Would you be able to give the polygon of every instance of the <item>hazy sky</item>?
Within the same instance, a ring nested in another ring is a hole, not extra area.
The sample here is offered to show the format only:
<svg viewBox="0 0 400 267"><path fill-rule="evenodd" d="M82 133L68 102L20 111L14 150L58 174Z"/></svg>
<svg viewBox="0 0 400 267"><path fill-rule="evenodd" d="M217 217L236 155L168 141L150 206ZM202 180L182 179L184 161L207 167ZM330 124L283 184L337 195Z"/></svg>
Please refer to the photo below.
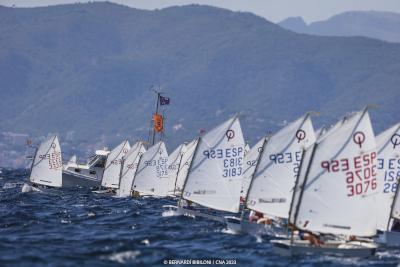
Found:
<svg viewBox="0 0 400 267"><path fill-rule="evenodd" d="M308 22L325 19L331 16L345 11L354 10L369 10L390 11L400 13L400 0L199 0L195 1L187 0L112 0L109 2L114 2L142 9L151 9L162 8L175 5L185 5L194 3L203 4L221 7L237 11L248 11L264 17L269 20L274 22L278 22L290 16L301 16ZM0 0L0 5L10 6L14 5L18 7L44 6L66 3L89 2L80 0Z"/></svg>

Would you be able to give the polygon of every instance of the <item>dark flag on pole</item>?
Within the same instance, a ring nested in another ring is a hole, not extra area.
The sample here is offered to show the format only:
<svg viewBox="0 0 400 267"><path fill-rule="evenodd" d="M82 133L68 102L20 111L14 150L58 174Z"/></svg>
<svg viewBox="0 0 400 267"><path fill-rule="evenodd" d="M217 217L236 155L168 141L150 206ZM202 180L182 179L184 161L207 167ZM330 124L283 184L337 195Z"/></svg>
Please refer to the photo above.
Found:
<svg viewBox="0 0 400 267"><path fill-rule="evenodd" d="M170 99L171 98L167 97L160 96L160 105L169 105L170 101Z"/></svg>

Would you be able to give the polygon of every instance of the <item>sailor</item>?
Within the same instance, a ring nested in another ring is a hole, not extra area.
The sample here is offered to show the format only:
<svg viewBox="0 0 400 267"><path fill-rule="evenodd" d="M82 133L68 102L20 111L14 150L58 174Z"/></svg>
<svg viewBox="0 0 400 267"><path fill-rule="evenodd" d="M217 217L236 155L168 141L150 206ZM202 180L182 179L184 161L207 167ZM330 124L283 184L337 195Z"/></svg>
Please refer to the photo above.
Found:
<svg viewBox="0 0 400 267"><path fill-rule="evenodd" d="M267 217L264 215L262 216L264 217L257 220L257 224L261 224L272 225L273 221L272 219Z"/></svg>
<svg viewBox="0 0 400 267"><path fill-rule="evenodd" d="M300 230L292 224L290 223L288 226L288 227L293 233L295 235L297 234L301 240L305 240L309 241L312 246L317 246L319 247L325 243L321 240L319 235L313 233L308 231Z"/></svg>
<svg viewBox="0 0 400 267"><path fill-rule="evenodd" d="M251 210L251 211L249 215L249 221L252 222L256 222L260 219L263 218L263 214L262 213L257 211Z"/></svg>
<svg viewBox="0 0 400 267"><path fill-rule="evenodd" d="M190 200L186 200L186 207L185 208L189 209L193 209L192 202Z"/></svg>
<svg viewBox="0 0 400 267"><path fill-rule="evenodd" d="M301 231L300 230L299 235L300 239L303 240L308 240L312 246L317 246L319 247L325 243L320 239L320 237L319 236L311 232Z"/></svg>

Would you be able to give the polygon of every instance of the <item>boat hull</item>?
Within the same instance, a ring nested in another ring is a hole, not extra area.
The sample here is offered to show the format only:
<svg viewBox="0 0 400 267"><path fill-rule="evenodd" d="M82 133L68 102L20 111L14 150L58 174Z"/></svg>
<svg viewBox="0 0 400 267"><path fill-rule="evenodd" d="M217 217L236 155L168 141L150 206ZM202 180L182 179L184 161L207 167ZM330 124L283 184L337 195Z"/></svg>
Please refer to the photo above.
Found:
<svg viewBox="0 0 400 267"><path fill-rule="evenodd" d="M314 246L310 245L309 241L303 240L294 240L292 244L291 244L290 240L271 240L274 250L279 254L286 256L299 256L309 254L316 254L333 255L349 257L368 257L375 254L377 245L373 243L362 242L356 241L347 242L343 241L326 241L324 245L318 246Z"/></svg>
<svg viewBox="0 0 400 267"><path fill-rule="evenodd" d="M384 232L380 234L376 240L377 243L383 244L387 246L400 246L400 232L392 231L384 231Z"/></svg>
<svg viewBox="0 0 400 267"><path fill-rule="evenodd" d="M238 234L262 235L266 235L278 237L287 237L286 229L272 225L255 223L256 222L251 222L246 220L242 220L238 217L226 216L225 218L226 224L228 229Z"/></svg>
<svg viewBox="0 0 400 267"><path fill-rule="evenodd" d="M72 188L76 187L89 188L100 188L101 184L101 180L94 178L77 174L72 172L67 171L63 171L62 176L62 187L65 188Z"/></svg>
<svg viewBox="0 0 400 267"><path fill-rule="evenodd" d="M203 213L194 209L189 209L182 207L171 205L165 205L162 207L166 210L162 213L164 217L177 216L185 216L195 218L197 217L204 218L215 221L223 223L225 223L225 218L221 216L217 216L205 213Z"/></svg>

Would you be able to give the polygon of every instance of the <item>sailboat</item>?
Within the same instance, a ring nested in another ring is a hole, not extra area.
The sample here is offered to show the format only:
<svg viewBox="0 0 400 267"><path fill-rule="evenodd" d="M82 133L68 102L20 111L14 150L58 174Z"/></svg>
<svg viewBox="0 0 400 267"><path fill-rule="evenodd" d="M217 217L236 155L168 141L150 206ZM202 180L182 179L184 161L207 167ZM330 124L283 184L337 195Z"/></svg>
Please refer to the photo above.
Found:
<svg viewBox="0 0 400 267"><path fill-rule="evenodd" d="M133 180L132 190L137 193L143 196L144 195L156 196L165 197L168 195L168 191L170 182L170 178L168 175L168 154L164 142L160 141L145 152L144 152L140 158L136 173Z"/></svg>
<svg viewBox="0 0 400 267"><path fill-rule="evenodd" d="M57 188L62 187L62 176L63 167L61 149L57 134L48 138L41 143L36 150L33 159L31 166L31 171L29 180L35 187L38 186L54 187ZM24 184L22 190L23 192L32 191L28 188L31 186Z"/></svg>
<svg viewBox="0 0 400 267"><path fill-rule="evenodd" d="M301 255L310 253L331 254L360 257L368 256L375 253L377 245L371 242L360 241L359 237L373 237L376 233L376 215L375 196L377 192L376 163L377 153L375 139L367 108L342 121L333 128L318 138L314 145L304 151L290 208L289 217L290 228L294 228L290 239L280 240L270 240L276 252L286 255ZM320 242L310 242L318 240L317 235L325 238ZM295 238L296 231L300 231L299 238ZM304 240L300 238L306 236L313 239Z"/></svg>
<svg viewBox="0 0 400 267"><path fill-rule="evenodd" d="M101 182L101 186L109 190L115 190L119 188L120 179L120 175L122 164L123 159L131 148L128 140L125 140L116 147L108 154Z"/></svg>
<svg viewBox="0 0 400 267"><path fill-rule="evenodd" d="M183 156L186 150L186 145L185 143L180 145L169 155L168 160L168 174L170 177L170 183L168 191L168 195L173 196L175 195L176 180L177 180L179 169L181 165Z"/></svg>
<svg viewBox="0 0 400 267"><path fill-rule="evenodd" d="M178 158L179 160L178 164L176 164L175 169L168 173L171 175L171 184L172 188L171 193L172 196L179 196L182 194L182 190L188 173L191 162L192 161L197 144L198 139L196 139L184 145L180 151L180 154ZM171 157L171 161L175 158Z"/></svg>
<svg viewBox="0 0 400 267"><path fill-rule="evenodd" d="M269 137L265 136L259 140L254 146L246 151L246 149L245 148L244 161L243 180L242 182L241 197L243 200L245 199L250 186L251 180L253 176L259 155L260 155L265 141L266 143Z"/></svg>
<svg viewBox="0 0 400 267"><path fill-rule="evenodd" d="M376 138L378 154L377 168L378 170L378 187L377 204L379 208L377 211L377 227L380 233L376 241L389 246L400 246L400 226L399 228L400 210L398 192L398 180L400 177L400 122L380 134Z"/></svg>
<svg viewBox="0 0 400 267"><path fill-rule="evenodd" d="M253 234L266 234L273 235L286 233L284 226L289 215L289 211L293 188L295 184L302 155L302 150L307 148L313 144L316 139L311 119L311 113L309 112L283 128L275 134L269 137L266 136L259 141L245 159L245 162L250 166L245 174L244 184L248 184L244 196L246 200L244 204L241 217L227 217L227 227L236 232L245 232ZM261 216L253 221L244 218L244 208L260 213Z"/></svg>
<svg viewBox="0 0 400 267"><path fill-rule="evenodd" d="M72 155L68 161L64 164L64 170L67 170L69 168L78 168L77 157L75 154L73 155Z"/></svg>
<svg viewBox="0 0 400 267"><path fill-rule="evenodd" d="M88 164L83 165L77 163L76 156L72 156L65 166L63 166L62 159L61 148L59 142L58 136L55 135L48 138L44 141L36 148L35 155L32 162L31 169L30 181L34 186L55 187L71 188L72 187L87 187L87 188L100 186L101 179L104 167L105 160L109 151L103 150L97 150L95 155ZM23 192L30 191L29 185L23 187Z"/></svg>
<svg viewBox="0 0 400 267"><path fill-rule="evenodd" d="M236 115L197 139L193 154L193 158L190 163L189 170L187 173L178 204L178 206L163 206L167 209L163 214L173 215L177 216L181 215L203 217L217 221L224 222L224 218L220 216L209 214L193 209L192 203L217 211L222 211L235 213L239 212L239 204L243 167L244 148L245 144L238 116ZM184 207L184 199L187 205Z"/></svg>
<svg viewBox="0 0 400 267"><path fill-rule="evenodd" d="M123 159L121 171L120 173L119 184L116 194L119 197L126 197L131 196L133 183L134 178L136 174L140 158L146 151L145 146L145 142L139 141L134 144L128 152Z"/></svg>

